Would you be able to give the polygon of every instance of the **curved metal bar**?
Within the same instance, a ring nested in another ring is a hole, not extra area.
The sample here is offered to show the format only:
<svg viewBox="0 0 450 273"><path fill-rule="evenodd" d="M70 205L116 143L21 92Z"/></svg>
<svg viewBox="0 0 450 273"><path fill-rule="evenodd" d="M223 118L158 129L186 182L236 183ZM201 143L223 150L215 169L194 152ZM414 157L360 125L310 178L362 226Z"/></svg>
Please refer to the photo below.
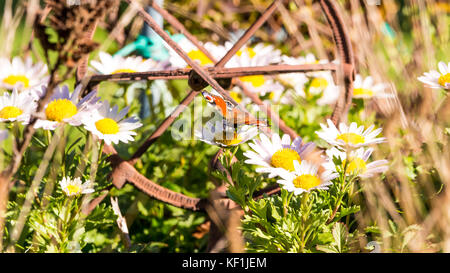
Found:
<svg viewBox="0 0 450 273"><path fill-rule="evenodd" d="M333 32L333 36L337 47L337 52L341 62L341 67L343 71L344 77L345 92L341 92L332 115L331 120L336 124L340 122L347 113L351 104L353 91L354 69L355 64L354 59L353 51L350 39L342 17L339 12L337 5L334 1L328 0L318 0L322 9Z"/></svg>
<svg viewBox="0 0 450 273"><path fill-rule="evenodd" d="M172 191L151 181L141 174L129 163L123 160L117 155L113 155L110 160L113 162L114 168L112 175L113 183L116 187L122 185L127 181L131 183L148 195L154 198L177 207L188 209L195 211L203 210L206 203L206 199L194 198Z"/></svg>
<svg viewBox="0 0 450 273"><path fill-rule="evenodd" d="M113 147L106 147L106 152L114 153L111 158L114 168L112 175L113 183L116 187L120 187L127 181L132 183L138 188L154 198L171 205L196 211L204 210L208 201L207 199L193 198L174 192L159 185L146 178L138 172L130 163L125 161L118 156ZM332 0L318 0L331 27L341 62L340 66L343 72L345 81L345 92L341 92L339 99L332 116L333 122L338 123L349 108L352 96L352 86L354 75L354 60L352 48L348 35L336 5ZM194 63L193 69L204 79L214 87L217 83L213 78L215 74L207 69L196 67ZM262 193L274 194L280 191L277 187L272 186L261 190L253 197L261 198ZM184 77L187 71L177 71L172 72L175 76ZM236 73L240 71L231 72L229 69L227 73ZM133 1L125 0L131 4ZM253 68L255 73L258 68ZM258 71L258 73L264 73L264 71ZM275 69L272 71L280 72ZM193 62L190 59L188 63ZM216 75L218 79L221 76ZM113 77L109 79L118 79Z"/></svg>

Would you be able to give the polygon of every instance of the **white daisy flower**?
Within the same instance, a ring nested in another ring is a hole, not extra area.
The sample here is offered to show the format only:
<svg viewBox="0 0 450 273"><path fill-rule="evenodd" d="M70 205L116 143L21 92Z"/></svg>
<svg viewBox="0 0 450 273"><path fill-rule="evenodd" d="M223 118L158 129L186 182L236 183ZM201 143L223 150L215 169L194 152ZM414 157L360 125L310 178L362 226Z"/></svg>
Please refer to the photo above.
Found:
<svg viewBox="0 0 450 273"><path fill-rule="evenodd" d="M340 90L338 86L336 85L331 72L329 71L320 71L318 72L313 72L313 76L308 89L309 94L313 95L317 95L321 94L321 98L316 101L320 105L330 105L335 103L339 96Z"/></svg>
<svg viewBox="0 0 450 273"><path fill-rule="evenodd" d="M346 175L355 174L362 178L371 177L375 174L384 172L389 169L387 160L378 160L373 162L367 163L367 161L372 153L373 149L369 147L366 151L363 147L349 152L349 161L350 162L346 163L347 159L347 153L339 150L334 147L326 151L327 161L323 164L326 169L331 169L339 172L340 169L343 172L344 165L347 164L346 171ZM336 157L341 164L337 167L333 161Z"/></svg>
<svg viewBox="0 0 450 273"><path fill-rule="evenodd" d="M439 62L438 67L440 72L436 71L437 70L432 70L428 72L425 72L423 76L418 77L418 80L424 83L428 86L432 88L439 88L450 89L450 61L447 65L443 62Z"/></svg>
<svg viewBox="0 0 450 273"><path fill-rule="evenodd" d="M260 134L260 140L256 139L248 145L255 151L248 151L243 154L248 158L244 163L257 165L262 167L256 169L257 172L268 173L270 178L274 177L278 174L275 171L278 167L290 171L294 171L294 160L301 162L314 148L316 146L311 142L302 145L302 139L298 136L291 144L291 139L289 135L285 134L281 139L279 135L274 133L271 138L271 141L265 134Z"/></svg>
<svg viewBox="0 0 450 273"><path fill-rule="evenodd" d="M133 116L128 118L124 118L130 108L127 107L118 112L118 106L116 105L112 108L107 100L101 102L100 107L89 115L83 121L86 130L90 131L94 135L103 140L109 145L112 143L117 144L121 141L127 143L134 140L134 136L138 134L131 130L133 130L142 126L138 118Z"/></svg>
<svg viewBox="0 0 450 273"><path fill-rule="evenodd" d="M0 58L0 87L10 90L14 88L18 88L20 90L25 90L31 88L39 87L48 83L49 76L45 76L47 72L47 67L44 63L40 62L33 64L32 57L27 57L24 61L19 57L14 57L11 62L5 58Z"/></svg>
<svg viewBox="0 0 450 273"><path fill-rule="evenodd" d="M290 87L294 90L295 94L300 95L304 97L305 93L304 92L305 84L309 81L308 78L305 73L281 73L277 75L277 80L278 80L284 85L288 87ZM282 58L282 62L283 64L294 65L299 65L304 64L303 60L298 60L301 58L305 59L304 58L306 57L301 57L297 58L284 55L280 58ZM310 54L314 59L315 59L314 55Z"/></svg>
<svg viewBox="0 0 450 273"><path fill-rule="evenodd" d="M79 96L82 86L78 85L72 94L70 94L68 86L65 85L61 87L59 86L55 88L54 92L49 101L44 108L45 117L38 119L33 127L38 128L42 128L46 130L55 130L62 122L67 123L73 126L78 126L82 124L82 120L99 106L97 103L100 98L96 96L97 92L93 91L79 101Z"/></svg>
<svg viewBox="0 0 450 273"><path fill-rule="evenodd" d="M245 106L251 104L252 104L252 100L248 97L244 95L242 91L238 86L234 86L229 92L229 95L238 103ZM258 107L258 105L256 109L260 108Z"/></svg>
<svg viewBox="0 0 450 273"><path fill-rule="evenodd" d="M240 77L238 78L249 91L257 93L261 96L268 94L273 97L277 93L284 92L284 86L278 82L273 80L271 77L264 75L253 75Z"/></svg>
<svg viewBox="0 0 450 273"><path fill-rule="evenodd" d="M310 94L316 96L321 94L320 98L316 101L320 105L327 105L334 104L339 96L340 90L336 84L330 71L315 71L317 72L297 73L291 73L294 75L284 76L292 78L297 77L293 79L295 94L299 96L307 98ZM310 53L305 56L295 57L282 56L283 63L291 65L318 64L326 64L330 62L325 59L320 60L316 59L315 54Z"/></svg>
<svg viewBox="0 0 450 273"><path fill-rule="evenodd" d="M214 62L186 38L182 38L178 43L178 44L189 57L190 58L195 61L201 66L214 66ZM209 42L201 45L218 61L221 57L225 55L226 51L225 47ZM172 67L177 68L183 68L188 67L188 65L181 56L178 55L172 48L168 46L169 53L170 57L169 56L169 61Z"/></svg>
<svg viewBox="0 0 450 273"><path fill-rule="evenodd" d="M24 124L28 124L29 121L32 114L35 113L37 106L35 99L29 92L24 92L18 93L17 88L14 88L11 94L5 92L0 98L0 122L11 122L18 121Z"/></svg>
<svg viewBox="0 0 450 273"><path fill-rule="evenodd" d="M195 129L195 137L202 141L211 145L216 145L221 147L236 146L240 144L244 143L256 136L258 132L258 128L254 126L249 126L247 125L241 126L236 130L225 125L225 129L222 121L217 121L214 123L210 121L205 124L201 129Z"/></svg>
<svg viewBox="0 0 450 273"><path fill-rule="evenodd" d="M72 179L69 177L64 177L59 183L63 191L66 195L67 196L71 197L72 196L77 196L82 194L86 194L94 192L93 186L89 179L84 183L82 183L81 179L78 177L74 179Z"/></svg>
<svg viewBox="0 0 450 273"><path fill-rule="evenodd" d="M361 75L357 74L353 85L353 98L358 98L367 99L375 97L378 98L386 98L393 97L393 95L385 92L385 87L386 89L387 85L383 83L374 84L374 79L370 76L369 76L364 79Z"/></svg>
<svg viewBox="0 0 450 273"><path fill-rule="evenodd" d="M294 62L291 58L292 65L293 64L324 64L329 63L329 60L325 59L318 60L313 53L309 53L305 56L301 56L297 58L296 57ZM285 58L285 61L289 62L288 59Z"/></svg>
<svg viewBox="0 0 450 273"><path fill-rule="evenodd" d="M229 68L236 67L245 67L262 66L279 63L281 62L281 51L275 48L271 45L266 45L262 43L259 43L252 47L248 46L244 46L240 49L236 53L225 66ZM225 42L225 50L231 49L233 44L229 42Z"/></svg>
<svg viewBox="0 0 450 273"><path fill-rule="evenodd" d="M293 163L294 171L287 171L280 168L276 170L277 175L283 179L276 181L283 186L281 187L297 195L317 189L327 190L330 185L333 183L330 181L338 176L338 174L332 171L327 169L319 175L318 172L318 166L305 160L300 163L296 159Z"/></svg>
<svg viewBox="0 0 450 273"><path fill-rule="evenodd" d="M95 69L97 73L104 74L129 73L144 72L151 71L155 70L159 68L159 63L152 59L144 59L140 56L133 56L123 57L118 55L112 56L105 52L100 52L99 57L100 61L93 60L89 64Z"/></svg>
<svg viewBox="0 0 450 273"><path fill-rule="evenodd" d="M349 127L343 123L339 123L339 128L338 130L330 119L327 120L328 126L327 128L324 124L320 124L322 131L316 131L316 134L321 138L326 141L330 144L336 146L353 148L357 148L373 144L381 143L385 141L385 137L377 138L375 137L380 134L382 130L381 128L374 130L374 124L365 130L363 125L358 127L356 123L352 122Z"/></svg>
<svg viewBox="0 0 450 273"><path fill-rule="evenodd" d="M277 79L285 85L292 88L294 92L293 94L286 94L291 102L292 102L296 95L307 99L311 95L315 96L321 94L321 95L317 102L320 105L327 105L335 103L339 95L339 88L335 83L331 71L316 71L318 72L296 73L279 74ZM324 59L318 61L314 55L310 53L305 56L296 57L292 57L284 55L281 57L283 64L295 65L314 64L325 64L330 62Z"/></svg>
<svg viewBox="0 0 450 273"><path fill-rule="evenodd" d="M272 46L259 43L253 47L243 46L230 60L225 66L226 68L239 67L246 67L263 66L281 62L281 53ZM248 76L239 77L239 79L250 91L258 93L263 96L267 94L267 93L283 91L284 89L283 85L276 81L272 77L265 75L252 75ZM232 47L231 43L227 42L224 47L228 49Z"/></svg>

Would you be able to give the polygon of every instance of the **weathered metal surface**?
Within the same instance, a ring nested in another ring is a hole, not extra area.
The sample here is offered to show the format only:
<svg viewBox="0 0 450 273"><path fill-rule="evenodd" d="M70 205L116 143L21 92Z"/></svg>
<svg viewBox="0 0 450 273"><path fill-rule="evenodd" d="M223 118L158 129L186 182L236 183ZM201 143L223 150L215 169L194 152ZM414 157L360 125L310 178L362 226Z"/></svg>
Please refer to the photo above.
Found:
<svg viewBox="0 0 450 273"><path fill-rule="evenodd" d="M271 75L283 73L301 72L323 70L340 71L344 76L345 92L341 92L332 116L333 121L337 124L347 112L352 98L352 85L354 74L354 60L351 43L335 2L331 0L318 0L331 27L337 48L337 54L340 60L340 65L332 64L290 65L275 65L255 67L224 68L226 63L250 38L259 27L263 25L276 9L278 0L273 2L221 60L216 62L208 51L174 17L153 2L151 6L160 13L169 24L182 33L207 56L217 64L213 67L209 68L202 67L192 60L188 56L156 23L134 0L125 0L138 11L138 15L142 17L156 33L160 35L192 68L144 72L140 73L126 73L111 75L98 75L90 77L90 83L95 85L102 81L129 81L163 79L188 79L193 75L200 77L206 84L211 86L229 100L236 103L218 82L219 79L226 79L252 75ZM111 159L113 170L111 177L115 186L120 188L124 183L129 182L150 196L163 202L179 207L197 211L205 209L211 201L207 199L192 198L165 188L155 183L139 173L133 166L136 160L140 158L145 152L169 127L182 111L183 107L188 106L199 92L191 90L171 115L166 118L155 131L136 151L128 161L121 158L112 146L105 145L104 153L111 154ZM260 105L267 115L272 118L281 129L292 137L297 137L296 133L290 128L275 114L254 94L244 88L244 94L250 97L254 103ZM271 186L258 192L254 197L261 198L263 193L270 195L279 192L279 187ZM106 195L104 194L94 200L93 206L99 203ZM243 86L237 81L237 85Z"/></svg>
<svg viewBox="0 0 450 273"><path fill-rule="evenodd" d="M209 75L215 79L232 78L237 77L259 75L274 75L288 73L318 71L324 70L325 71L335 71L338 69L338 65L331 63L328 64L315 64L293 65L284 64L263 66L243 67L230 68L210 67L204 69L209 73ZM129 73L120 73L105 75L92 75L90 81L92 84L104 81L113 81L117 82L126 81L154 80L159 79L169 80L176 79L188 79L191 72L196 70L188 68L181 68L177 69L173 69L153 71Z"/></svg>

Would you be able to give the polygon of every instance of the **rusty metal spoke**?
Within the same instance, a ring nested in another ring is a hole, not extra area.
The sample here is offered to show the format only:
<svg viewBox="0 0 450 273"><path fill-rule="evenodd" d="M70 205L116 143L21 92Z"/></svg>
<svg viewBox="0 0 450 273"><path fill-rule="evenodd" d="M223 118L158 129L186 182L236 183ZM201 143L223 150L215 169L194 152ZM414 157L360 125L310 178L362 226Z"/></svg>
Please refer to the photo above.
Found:
<svg viewBox="0 0 450 273"><path fill-rule="evenodd" d="M312 64L292 65L284 64L260 66L227 68L211 67L205 69L214 79L222 78L230 78L257 75L275 75L289 73L305 72L327 70L335 72L338 68L338 65L331 63L326 64ZM181 68L177 69L173 69L153 71L144 72L122 73L103 75L92 75L89 83L94 84L104 81L113 81L117 82L126 81L153 80L162 79L166 80L181 79L188 79L192 69L188 68Z"/></svg>
<svg viewBox="0 0 450 273"><path fill-rule="evenodd" d="M274 75L282 73L288 73L327 70L342 74L344 79L344 89L340 94L332 115L333 122L337 123L343 119L348 111L352 96L352 86L354 75L354 58L351 43L338 8L336 2L329 0L317 0L330 26L336 46L340 64L282 65L272 65L253 67L223 68L232 57L268 19L283 1L275 0L247 30L244 34L218 62L189 31L172 15L152 1L151 6L162 15L165 20L190 41L209 58L215 63L214 67L202 67L189 57L152 18L135 0L125 0L129 5L133 6L144 20L191 68L186 68L136 73L125 73L110 75L95 75L90 77L89 83L94 85L104 81L130 81L164 79L187 79L191 80L193 75L197 75L223 96L238 105L215 79L232 78L255 75ZM113 146L105 145L103 152L109 155L113 168L111 175L114 186L120 188L124 183L129 182L150 196L163 202L179 207L196 211L204 211L209 200L190 197L174 192L155 183L139 173L133 165L147 150L168 128L181 113L184 108L190 104L198 93L198 90L191 90L178 106L158 127L135 152L127 162L119 156ZM258 95L247 90L240 80L235 78L235 82L252 101L259 106L274 123L284 132L295 138L298 134L286 125L280 117L272 111L269 105L262 102ZM279 186L269 186L255 194L254 198L261 198L264 193L268 195L279 193ZM107 194L108 188L105 193L94 199L89 208L91 210L102 201Z"/></svg>
<svg viewBox="0 0 450 273"><path fill-rule="evenodd" d="M240 48L251 38L256 31L258 29L263 25L276 9L277 7L277 3L281 0L275 0L263 13L250 27L243 35L232 47L226 54L216 65L218 67L222 67L231 59L233 55L237 53Z"/></svg>

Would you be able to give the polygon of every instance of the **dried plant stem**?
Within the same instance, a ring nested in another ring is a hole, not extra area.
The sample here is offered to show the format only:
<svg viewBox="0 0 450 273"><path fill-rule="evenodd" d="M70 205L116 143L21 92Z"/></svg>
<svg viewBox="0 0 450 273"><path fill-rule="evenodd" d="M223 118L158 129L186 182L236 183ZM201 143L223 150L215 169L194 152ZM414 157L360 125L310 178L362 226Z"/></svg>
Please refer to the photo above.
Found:
<svg viewBox="0 0 450 273"><path fill-rule="evenodd" d="M101 153L103 149L104 142L101 140L99 141L97 137L91 134L92 142L93 145L92 150L92 154L90 168L90 183L94 183L95 181L98 168L99 159L101 158ZM88 194L83 196L81 208L84 213L88 208L89 202L90 202L92 198L91 194Z"/></svg>
<svg viewBox="0 0 450 273"><path fill-rule="evenodd" d="M65 135L63 135L60 140L58 145L56 154L52 161L52 165L50 167L49 173L49 178L45 186L42 199L42 207L44 210L47 206L49 202L48 196L51 196L52 193L59 173L61 172L62 167L64 172L64 164L63 159L64 159L66 143L67 139Z"/></svg>
<svg viewBox="0 0 450 273"><path fill-rule="evenodd" d="M11 233L10 243L8 247L8 251L14 252L14 247L15 243L19 240L21 234L27 218L29 214L38 189L47 170L47 168L61 137L62 137L64 128L65 127L61 126L55 132L50 143L45 152L44 156L34 177L30 187L27 193L16 223Z"/></svg>
<svg viewBox="0 0 450 273"><path fill-rule="evenodd" d="M90 150L91 152L92 140L91 135L88 131L86 134L86 140L81 157L80 163L77 168L75 172L74 177L79 177L84 173L88 160L88 154Z"/></svg>

